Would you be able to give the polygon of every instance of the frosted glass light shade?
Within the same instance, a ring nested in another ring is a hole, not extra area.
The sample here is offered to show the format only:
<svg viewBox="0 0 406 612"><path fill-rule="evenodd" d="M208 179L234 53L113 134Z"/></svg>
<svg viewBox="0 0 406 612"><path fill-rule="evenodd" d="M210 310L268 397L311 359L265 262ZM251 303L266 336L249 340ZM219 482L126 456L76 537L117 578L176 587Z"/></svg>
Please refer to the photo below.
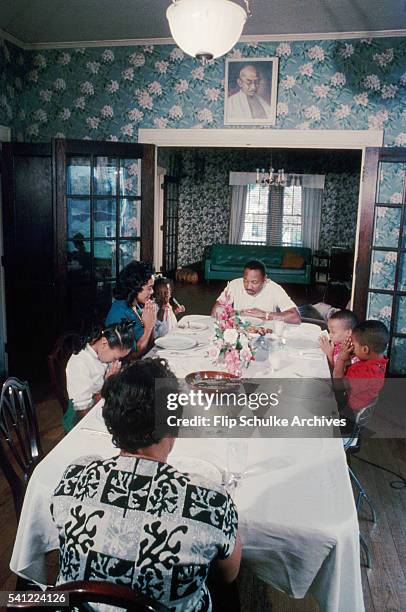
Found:
<svg viewBox="0 0 406 612"><path fill-rule="evenodd" d="M179 47L187 54L200 59L211 59L219 57L228 52L236 43L240 37L247 17L245 10L240 6L229 0L178 0L169 6L166 13L172 36Z"/></svg>

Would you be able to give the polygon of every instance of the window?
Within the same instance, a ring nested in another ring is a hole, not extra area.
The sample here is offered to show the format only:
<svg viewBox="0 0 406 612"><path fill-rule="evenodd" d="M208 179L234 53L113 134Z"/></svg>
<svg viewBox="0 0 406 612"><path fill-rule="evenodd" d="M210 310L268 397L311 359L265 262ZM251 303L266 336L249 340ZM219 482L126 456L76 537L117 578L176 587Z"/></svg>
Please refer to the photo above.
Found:
<svg viewBox="0 0 406 612"><path fill-rule="evenodd" d="M267 187L253 184L247 186L246 209L242 244L265 244L302 246L302 190L300 186L295 186L282 188L274 187L269 191Z"/></svg>
<svg viewBox="0 0 406 612"><path fill-rule="evenodd" d="M245 220L244 231L242 239L242 244L266 244L266 240L268 217L268 202L269 196L268 189L265 189L259 185L253 184L247 186L247 194Z"/></svg>
<svg viewBox="0 0 406 612"><path fill-rule="evenodd" d="M302 244L302 220L301 216L302 212L302 188L299 186L284 187L283 206L282 235L282 245L301 246Z"/></svg>

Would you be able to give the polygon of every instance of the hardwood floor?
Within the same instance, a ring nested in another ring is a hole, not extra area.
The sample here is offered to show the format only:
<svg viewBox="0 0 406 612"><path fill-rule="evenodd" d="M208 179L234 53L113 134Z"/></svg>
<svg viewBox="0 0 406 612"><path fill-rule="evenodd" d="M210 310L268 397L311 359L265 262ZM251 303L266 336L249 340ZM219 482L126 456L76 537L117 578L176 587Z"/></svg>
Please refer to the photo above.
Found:
<svg viewBox="0 0 406 612"><path fill-rule="evenodd" d="M373 559L373 569L362 569L364 596L366 612L404 612L406 608L406 488L396 489L390 487L390 482L397 479L391 475L366 464L353 457L352 467L373 500L378 514L378 523L374 526L370 523L367 505L364 505L360 513L360 528L368 543ZM301 600L293 600L264 584L243 564L238 581L242 612L316 612L320 609L312 596ZM15 579L9 569L9 565L16 529L14 509L8 486L0 472L0 590L14 589ZM48 452L64 436L60 425L61 411L57 401L49 396L49 385L45 383L33 389L38 415L44 452ZM393 471L406 475L406 439L364 439L360 457L384 466ZM178 301L186 305L188 313L198 313L209 314L211 307L225 283L213 282L202 292L202 285L188 285L178 286L175 293ZM307 296L297 288L296 293L289 291L298 304L318 301L319 295ZM51 561L50 567L56 563Z"/></svg>

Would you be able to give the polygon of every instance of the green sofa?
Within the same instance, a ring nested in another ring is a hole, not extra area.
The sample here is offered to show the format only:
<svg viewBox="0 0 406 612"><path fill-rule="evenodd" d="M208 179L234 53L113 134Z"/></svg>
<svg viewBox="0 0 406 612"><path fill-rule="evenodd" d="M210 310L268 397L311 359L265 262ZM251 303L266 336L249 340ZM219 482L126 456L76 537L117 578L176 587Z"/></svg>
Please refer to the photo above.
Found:
<svg viewBox="0 0 406 612"><path fill-rule="evenodd" d="M209 249L205 259L205 277L207 281L211 279L229 280L242 276L244 264L252 260L259 260L265 265L268 277L279 283L290 283L310 285L312 281L312 271L311 267L312 253L310 248L282 246L245 245L215 244ZM286 265L286 254L294 255L303 257L303 265L299 268L281 267Z"/></svg>

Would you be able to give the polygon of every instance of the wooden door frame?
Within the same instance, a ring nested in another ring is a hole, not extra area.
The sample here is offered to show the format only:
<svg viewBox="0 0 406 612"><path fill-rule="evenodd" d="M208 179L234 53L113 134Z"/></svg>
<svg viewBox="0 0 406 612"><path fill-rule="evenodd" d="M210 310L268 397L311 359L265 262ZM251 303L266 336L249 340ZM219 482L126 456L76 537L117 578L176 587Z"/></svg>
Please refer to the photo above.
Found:
<svg viewBox="0 0 406 612"><path fill-rule="evenodd" d="M166 175L163 178L163 189L164 193L163 198L163 218L162 245L162 263L163 271L166 275L169 271L164 267L165 262L167 246L167 236L165 236L166 227L167 221L167 205L166 207L167 198L168 184L172 183L178 186L177 195L178 193L177 203L176 226L176 237L178 240L179 224L179 186L180 178ZM175 270L173 271L175 274L178 260L177 244L176 243L175 252Z"/></svg>
<svg viewBox="0 0 406 612"><path fill-rule="evenodd" d="M6 358L7 362L13 349L10 344L10 339L16 326L13 312L10 306L15 298L15 282L21 282L21 278L18 274L18 259L14 257L19 248L15 220L17 211L15 171L15 158L31 157L36 158L48 158L50 166L50 196L52 223L55 224L55 201L53 197L54 180L53 171L53 153L51 143L36 143L2 142L0 161L2 177L2 191L3 199L2 203L4 260L4 298L6 303L5 332L8 348ZM49 303L53 305L47 316L46 323L47 329L54 334L57 329L59 314L53 304L57 305L57 292L55 280L54 269L50 269L47 277L44 282L50 293ZM52 253L55 248L56 237L53 232L52 239ZM27 297L33 287L25 285ZM45 287L41 286L36 291L43 291ZM39 283L38 279L34 279L33 284Z"/></svg>
<svg viewBox="0 0 406 612"><path fill-rule="evenodd" d="M365 151L383 147L384 130L285 130L281 129L263 130L230 128L226 129L172 129L140 128L138 134L138 142L153 144L157 147L169 148L176 147L190 148L204 147L271 148L359 150L362 154L360 173L360 186L358 202L358 218L355 230L356 235L355 254L364 244L364 234L370 231L369 225L371 221L368 215L368 211L363 211L361 216L361 201L363 190L363 178L373 171L372 163L368 164L368 169L364 168ZM358 255L354 257L354 270L351 294L351 303L355 303L355 296L359 297L357 272L361 272L361 288L365 282L361 265L368 256L361 250L358 268L356 264ZM361 304L365 314L367 295ZM360 223L365 224L365 232ZM158 243L154 248L158 250Z"/></svg>
<svg viewBox="0 0 406 612"><path fill-rule="evenodd" d="M67 231L66 208L66 162L67 156L74 155L126 156L142 159L141 202L141 234L140 251L141 259L148 261L153 261L154 251L154 190L156 149L154 145L147 144L67 139L54 139L52 143L54 164L54 200L56 204L55 227L55 276L58 288L58 302L61 313L65 312L64 304L66 303L67 291L67 254L66 249Z"/></svg>
<svg viewBox="0 0 406 612"><path fill-rule="evenodd" d="M379 163L384 162L401 162L405 159L406 148L389 148L371 147L363 151L363 171L361 175L361 184L358 213L357 234L354 263L354 280L352 300L353 309L360 320L365 319L367 311L368 293L374 226L375 204L375 197L378 186L378 179Z"/></svg>

